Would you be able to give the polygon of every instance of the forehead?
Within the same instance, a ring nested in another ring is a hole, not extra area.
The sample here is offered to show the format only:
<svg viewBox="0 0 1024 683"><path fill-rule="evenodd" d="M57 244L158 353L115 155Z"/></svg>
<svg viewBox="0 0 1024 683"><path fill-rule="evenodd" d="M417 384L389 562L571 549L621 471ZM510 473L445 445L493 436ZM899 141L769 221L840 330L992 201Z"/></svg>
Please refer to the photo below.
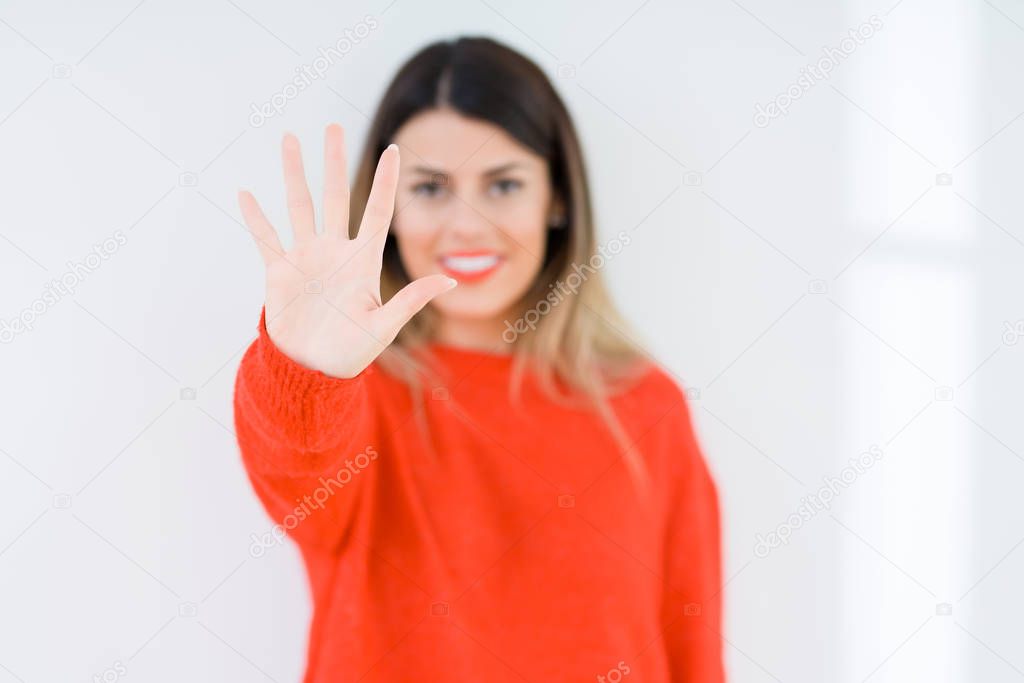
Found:
<svg viewBox="0 0 1024 683"><path fill-rule="evenodd" d="M442 171L472 174L484 172L498 165L518 161L526 168L539 170L547 167L544 158L518 142L499 126L482 120L466 117L450 109L435 109L418 114L405 123L398 131L393 140L402 148L401 162L403 167L428 166Z"/></svg>

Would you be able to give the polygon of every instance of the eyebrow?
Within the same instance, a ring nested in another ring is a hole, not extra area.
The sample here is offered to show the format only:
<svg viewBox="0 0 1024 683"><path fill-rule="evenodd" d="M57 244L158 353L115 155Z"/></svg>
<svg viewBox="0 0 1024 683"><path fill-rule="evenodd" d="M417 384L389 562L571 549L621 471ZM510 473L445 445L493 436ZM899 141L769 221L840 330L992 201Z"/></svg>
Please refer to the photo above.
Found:
<svg viewBox="0 0 1024 683"><path fill-rule="evenodd" d="M523 166L520 162L512 161L492 168L484 172L483 176L492 176L497 175L517 167ZM449 175L447 171L439 169L423 166L415 166L412 170L415 172L427 175Z"/></svg>

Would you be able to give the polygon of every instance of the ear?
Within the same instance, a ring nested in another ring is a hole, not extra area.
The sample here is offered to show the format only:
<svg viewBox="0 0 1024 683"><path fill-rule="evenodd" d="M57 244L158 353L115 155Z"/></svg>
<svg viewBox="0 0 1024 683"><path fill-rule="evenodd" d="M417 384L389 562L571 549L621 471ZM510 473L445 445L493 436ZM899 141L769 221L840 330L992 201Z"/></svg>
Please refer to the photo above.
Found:
<svg viewBox="0 0 1024 683"><path fill-rule="evenodd" d="M555 196L552 200L548 213L547 225L551 229L561 229L567 227L567 215L564 202L561 197Z"/></svg>

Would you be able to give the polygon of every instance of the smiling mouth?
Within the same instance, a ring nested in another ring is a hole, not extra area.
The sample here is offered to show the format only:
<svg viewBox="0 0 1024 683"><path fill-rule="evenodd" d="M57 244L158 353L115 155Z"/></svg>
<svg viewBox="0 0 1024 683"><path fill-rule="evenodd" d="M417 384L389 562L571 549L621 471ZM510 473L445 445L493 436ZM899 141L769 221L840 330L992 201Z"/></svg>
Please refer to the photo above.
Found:
<svg viewBox="0 0 1024 683"><path fill-rule="evenodd" d="M461 282L468 282L477 281L487 277L495 272L500 266L504 259L493 252L462 252L452 253L441 257L438 262L445 274Z"/></svg>

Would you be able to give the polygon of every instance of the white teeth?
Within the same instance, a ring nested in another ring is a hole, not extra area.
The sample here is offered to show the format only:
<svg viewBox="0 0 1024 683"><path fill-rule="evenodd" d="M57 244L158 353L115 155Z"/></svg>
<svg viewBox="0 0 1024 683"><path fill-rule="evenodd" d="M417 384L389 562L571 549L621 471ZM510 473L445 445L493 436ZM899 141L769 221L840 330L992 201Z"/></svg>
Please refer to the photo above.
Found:
<svg viewBox="0 0 1024 683"><path fill-rule="evenodd" d="M447 256L442 258L442 262L446 268L458 272L470 273L479 272L490 268L494 266L498 263L498 257L495 255L481 255L479 256Z"/></svg>

